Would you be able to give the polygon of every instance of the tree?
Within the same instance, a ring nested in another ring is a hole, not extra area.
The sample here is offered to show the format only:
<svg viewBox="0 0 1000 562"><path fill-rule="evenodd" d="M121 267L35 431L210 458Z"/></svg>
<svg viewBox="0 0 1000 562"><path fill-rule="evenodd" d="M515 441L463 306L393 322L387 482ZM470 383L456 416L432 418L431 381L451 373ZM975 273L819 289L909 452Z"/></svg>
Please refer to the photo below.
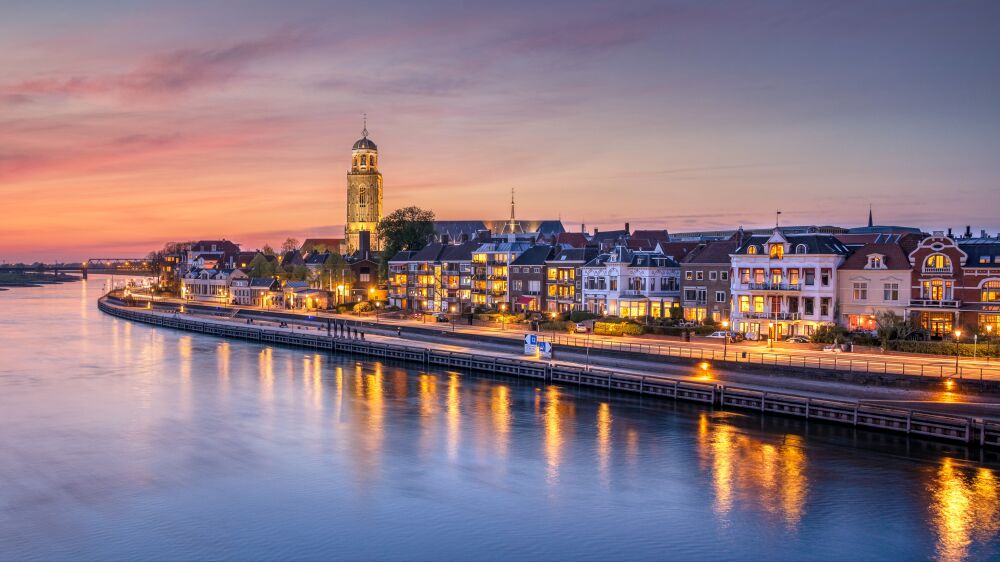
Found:
<svg viewBox="0 0 1000 562"><path fill-rule="evenodd" d="M265 244L261 250L259 251L262 253L266 255L275 255L275 251L274 250L269 244Z"/></svg>
<svg viewBox="0 0 1000 562"><path fill-rule="evenodd" d="M398 251L413 251L421 249L432 240L434 233L433 221L435 217L433 212L415 206L411 206L395 210L383 218L376 228L376 236L381 242L382 250L380 268L380 274L383 278L387 269L388 262Z"/></svg>
<svg viewBox="0 0 1000 562"><path fill-rule="evenodd" d="M251 261L249 265L250 270L249 274L251 278L269 278L275 276L275 270L274 263L267 259L266 255L262 253L258 253Z"/></svg>
<svg viewBox="0 0 1000 562"><path fill-rule="evenodd" d="M342 256L336 253L330 253L320 270L320 280L323 287L335 287L339 285L350 285L353 281L353 272Z"/></svg>
<svg viewBox="0 0 1000 562"><path fill-rule="evenodd" d="M281 246L282 252L290 252L298 249L300 245L299 241L296 238L288 237Z"/></svg>
<svg viewBox="0 0 1000 562"><path fill-rule="evenodd" d="M877 313L875 318L876 322L877 334L883 348L886 348L889 341L893 340L904 339L910 331L908 322L891 310Z"/></svg>

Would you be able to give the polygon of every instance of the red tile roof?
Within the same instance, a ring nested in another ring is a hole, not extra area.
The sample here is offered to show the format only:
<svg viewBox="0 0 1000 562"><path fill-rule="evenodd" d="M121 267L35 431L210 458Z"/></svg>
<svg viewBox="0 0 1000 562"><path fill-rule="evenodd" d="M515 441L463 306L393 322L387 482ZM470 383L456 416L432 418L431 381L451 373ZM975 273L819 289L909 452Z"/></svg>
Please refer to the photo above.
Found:
<svg viewBox="0 0 1000 562"><path fill-rule="evenodd" d="M872 254L880 254L885 256L884 261L887 270L907 270L911 268L907 255L899 244L876 244L866 244L856 249L844 262L839 269L854 270L863 270L868 262L868 256Z"/></svg>

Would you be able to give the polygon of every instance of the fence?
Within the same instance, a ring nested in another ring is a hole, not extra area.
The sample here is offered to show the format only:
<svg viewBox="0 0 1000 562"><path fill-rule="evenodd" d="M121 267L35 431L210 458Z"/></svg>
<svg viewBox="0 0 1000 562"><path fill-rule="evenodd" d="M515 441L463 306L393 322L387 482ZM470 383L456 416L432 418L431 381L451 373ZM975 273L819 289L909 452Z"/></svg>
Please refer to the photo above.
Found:
<svg viewBox="0 0 1000 562"><path fill-rule="evenodd" d="M591 338L545 334L539 334L540 339L558 345L630 353L638 353L710 361L719 361L804 369L820 369L871 374L899 375L981 381L1000 381L1000 367L991 367L959 364L957 370L953 361L946 357L922 358L910 362L900 361L864 359L841 357L834 353L827 357L811 355L796 355L772 352L748 351L735 346L729 349L707 349L698 347L611 341ZM937 361L932 364L925 361Z"/></svg>

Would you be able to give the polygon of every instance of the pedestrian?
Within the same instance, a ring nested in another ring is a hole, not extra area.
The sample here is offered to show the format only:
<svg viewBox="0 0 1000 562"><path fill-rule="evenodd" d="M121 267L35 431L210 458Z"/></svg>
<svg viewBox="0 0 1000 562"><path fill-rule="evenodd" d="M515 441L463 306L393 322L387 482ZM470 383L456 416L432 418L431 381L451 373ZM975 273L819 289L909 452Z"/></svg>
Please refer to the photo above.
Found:
<svg viewBox="0 0 1000 562"><path fill-rule="evenodd" d="M360 339L363 341L365 339L363 330L361 333L360 331Z"/></svg>
<svg viewBox="0 0 1000 562"><path fill-rule="evenodd" d="M397 330L397 337L401 337L401 327L397 327L396 332Z"/></svg>

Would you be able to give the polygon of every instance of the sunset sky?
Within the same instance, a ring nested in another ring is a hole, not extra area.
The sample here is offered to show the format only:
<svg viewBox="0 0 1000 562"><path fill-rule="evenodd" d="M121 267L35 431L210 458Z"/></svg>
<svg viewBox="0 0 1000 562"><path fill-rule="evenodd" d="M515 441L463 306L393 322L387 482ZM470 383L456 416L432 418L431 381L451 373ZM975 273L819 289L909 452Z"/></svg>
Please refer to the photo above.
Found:
<svg viewBox="0 0 1000 562"><path fill-rule="evenodd" d="M250 246L342 232L346 176L351 145L360 135L362 112L380 151L387 211L408 204L432 209L441 219L504 218L513 186L522 218L562 218L568 229L632 226L676 231L770 225L778 207L786 223L859 225L873 204L877 223L1000 230L1000 2L792 2L328 2L4 2L0 21L0 262L141 255L171 239L227 238Z"/></svg>

